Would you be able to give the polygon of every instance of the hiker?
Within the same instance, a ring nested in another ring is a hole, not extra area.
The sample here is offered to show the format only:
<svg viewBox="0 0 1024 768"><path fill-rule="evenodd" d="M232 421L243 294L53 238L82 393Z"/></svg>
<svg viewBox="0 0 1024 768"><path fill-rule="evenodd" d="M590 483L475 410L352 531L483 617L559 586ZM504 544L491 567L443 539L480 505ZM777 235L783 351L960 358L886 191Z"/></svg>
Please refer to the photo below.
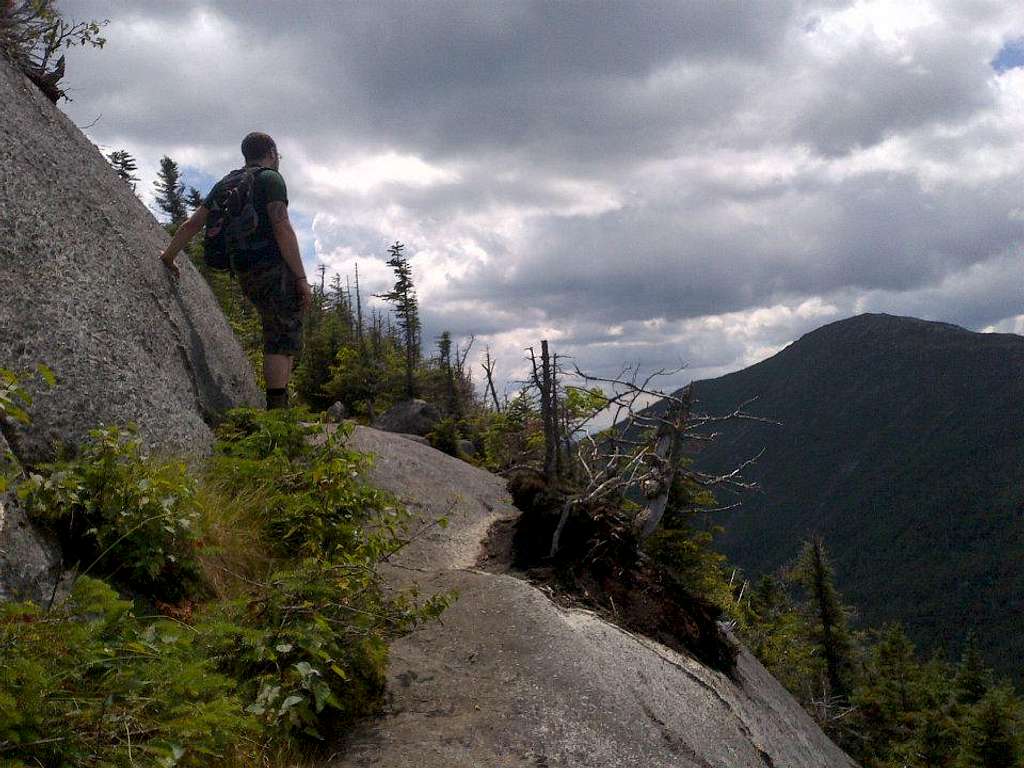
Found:
<svg viewBox="0 0 1024 768"><path fill-rule="evenodd" d="M229 174L215 185L200 207L179 228L160 258L176 277L181 276L174 260L179 251L202 229L210 224L206 234L206 249L225 246L211 236L212 230L229 229L228 215L224 213L225 194L236 189L246 190L245 181L251 184L250 200L259 222L249 233L236 237L219 267L228 268L236 275L243 293L255 305L262 321L267 410L288 407L288 384L294 357L301 348L303 314L309 309L312 295L301 260L297 238L288 217L286 184L278 170L281 157L273 139L265 133L252 132L243 139L241 147L246 166ZM235 196L246 198L244 193Z"/></svg>

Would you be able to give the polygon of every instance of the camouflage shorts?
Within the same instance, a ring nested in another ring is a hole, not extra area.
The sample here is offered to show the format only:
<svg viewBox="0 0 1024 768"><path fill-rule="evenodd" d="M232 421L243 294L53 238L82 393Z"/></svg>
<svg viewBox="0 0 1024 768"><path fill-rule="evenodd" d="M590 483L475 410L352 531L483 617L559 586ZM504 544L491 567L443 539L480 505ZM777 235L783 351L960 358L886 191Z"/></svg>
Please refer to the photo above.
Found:
<svg viewBox="0 0 1024 768"><path fill-rule="evenodd" d="M303 318L301 302L294 274L281 259L256 264L250 269L236 272L243 293L255 306L261 318L263 330L263 353L294 356L301 350L302 342Z"/></svg>

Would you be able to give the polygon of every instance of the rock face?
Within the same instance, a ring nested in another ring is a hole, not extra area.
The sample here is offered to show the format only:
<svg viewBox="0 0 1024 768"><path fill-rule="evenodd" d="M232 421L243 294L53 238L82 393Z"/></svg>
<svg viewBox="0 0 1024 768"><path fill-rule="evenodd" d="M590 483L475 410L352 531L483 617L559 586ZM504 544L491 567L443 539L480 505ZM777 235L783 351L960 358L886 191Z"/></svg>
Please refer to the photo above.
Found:
<svg viewBox="0 0 1024 768"><path fill-rule="evenodd" d="M427 520L449 513L450 523L412 541L386 576L396 586L417 582L424 593L458 589L460 597L442 619L396 642L392 649L388 712L353 736L331 768L449 768L567 766L583 768L782 768L851 768L855 764L822 733L799 705L747 651L741 652L734 681L651 640L628 633L589 612L558 608L543 592L512 574L485 573L474 566L490 524L518 513L509 505L501 478L398 436L359 427L351 439L354 448L376 454L373 482L405 499Z"/></svg>
<svg viewBox="0 0 1024 768"><path fill-rule="evenodd" d="M62 566L59 548L30 524L24 512L18 505L14 493L0 493L0 601L17 600L30 600L39 605L45 605L54 597L62 578ZM0 435L0 457L7 455L8 446Z"/></svg>
<svg viewBox="0 0 1024 768"><path fill-rule="evenodd" d="M429 434L440 420L442 416L436 407L422 400L414 399L398 403L387 411L373 423L374 428L389 432L401 433L425 436Z"/></svg>
<svg viewBox="0 0 1024 768"><path fill-rule="evenodd" d="M88 139L21 74L0 60L0 367L21 370L43 362L54 371L58 382L52 390L33 384L32 427L5 431L17 456L29 465L50 455L54 441L75 444L95 425L137 421L150 444L188 453L205 450L212 438L206 422L216 411L260 401L251 368L203 279L183 255L178 258L183 277L176 282L157 258L167 241L166 233Z"/></svg>

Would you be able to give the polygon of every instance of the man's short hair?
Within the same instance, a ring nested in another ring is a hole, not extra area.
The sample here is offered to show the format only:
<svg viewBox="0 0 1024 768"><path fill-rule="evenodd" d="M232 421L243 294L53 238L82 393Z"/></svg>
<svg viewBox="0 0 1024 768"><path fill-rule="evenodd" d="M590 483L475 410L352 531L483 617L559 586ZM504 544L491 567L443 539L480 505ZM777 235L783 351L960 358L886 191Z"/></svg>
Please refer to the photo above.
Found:
<svg viewBox="0 0 1024 768"><path fill-rule="evenodd" d="M276 145L274 141L268 134L260 132L251 132L243 138L241 145L241 151L246 162L251 162L268 157L271 153L271 151L276 149Z"/></svg>

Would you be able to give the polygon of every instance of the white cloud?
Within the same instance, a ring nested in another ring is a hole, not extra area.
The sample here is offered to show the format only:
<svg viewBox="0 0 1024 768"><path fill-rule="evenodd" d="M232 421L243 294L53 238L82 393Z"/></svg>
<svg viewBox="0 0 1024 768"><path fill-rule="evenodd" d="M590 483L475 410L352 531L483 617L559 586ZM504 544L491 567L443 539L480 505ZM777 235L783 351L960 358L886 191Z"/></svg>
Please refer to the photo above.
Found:
<svg viewBox="0 0 1024 768"><path fill-rule="evenodd" d="M397 239L408 245L430 334L446 327L490 345L510 378L523 375L522 348L546 336L585 366L611 372L627 359L658 367L689 362L688 375L712 375L760 360L815 326L860 311L886 311L1019 332L1022 222L1019 178L1024 169L1024 68L995 73L989 63L1005 42L1024 35L1024 7L995 0L932 0L774 3L757 15L716 3L631 6L395 4L134 3L130 9L93 0L68 0L73 16L112 16L106 50L70 52L71 114L81 125L104 113L88 135L110 148L127 148L139 158L146 198L161 154L217 177L237 163L239 139L256 127L277 136L308 265L350 276L357 260L366 296L389 285L386 248Z"/></svg>

